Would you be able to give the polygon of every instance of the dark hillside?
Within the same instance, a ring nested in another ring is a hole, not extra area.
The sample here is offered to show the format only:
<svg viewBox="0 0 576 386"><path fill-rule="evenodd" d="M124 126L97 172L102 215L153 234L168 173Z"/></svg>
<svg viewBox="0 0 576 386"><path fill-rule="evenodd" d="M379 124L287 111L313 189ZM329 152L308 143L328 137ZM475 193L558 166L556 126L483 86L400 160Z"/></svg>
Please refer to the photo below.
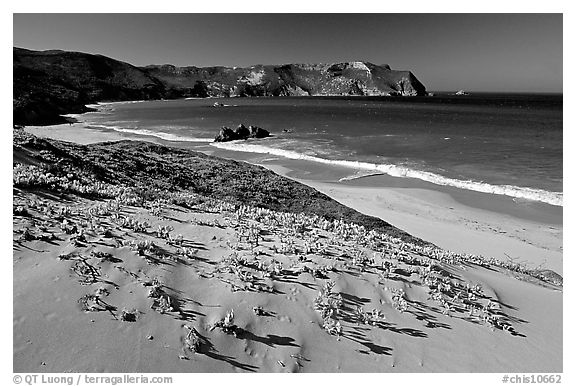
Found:
<svg viewBox="0 0 576 386"><path fill-rule="evenodd" d="M99 101L157 99L162 97L165 91L162 83L132 65L102 56L75 52L53 51L40 52L14 48L13 53L13 68L14 82L13 86L14 122L20 124L48 124L66 122L59 114L86 112L85 105Z"/></svg>

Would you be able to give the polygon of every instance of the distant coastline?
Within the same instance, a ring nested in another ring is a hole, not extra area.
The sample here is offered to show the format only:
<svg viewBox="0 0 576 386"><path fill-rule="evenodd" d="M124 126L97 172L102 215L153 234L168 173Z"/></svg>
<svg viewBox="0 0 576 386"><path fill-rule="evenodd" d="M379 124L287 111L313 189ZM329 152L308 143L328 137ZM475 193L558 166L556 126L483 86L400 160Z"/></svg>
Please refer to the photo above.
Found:
<svg viewBox="0 0 576 386"><path fill-rule="evenodd" d="M177 67L170 65L154 65L138 67L100 55L55 50L37 51L13 47L14 61L14 123L21 125L48 125L68 122L60 115L71 113L80 113L88 111L85 105L99 101L152 100L204 97L230 97L338 95L410 96L427 95L425 86L409 71L392 70L388 65L377 65L367 62L350 62L319 64L258 65L245 68L231 67Z"/></svg>

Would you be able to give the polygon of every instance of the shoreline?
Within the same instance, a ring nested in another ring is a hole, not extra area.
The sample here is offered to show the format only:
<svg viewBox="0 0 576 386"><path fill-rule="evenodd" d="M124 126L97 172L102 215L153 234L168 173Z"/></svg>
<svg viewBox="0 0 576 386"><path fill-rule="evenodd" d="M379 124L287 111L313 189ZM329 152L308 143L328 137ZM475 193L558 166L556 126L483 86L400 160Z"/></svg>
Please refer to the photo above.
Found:
<svg viewBox="0 0 576 386"><path fill-rule="evenodd" d="M562 241L562 227L546 225L464 205L455 200L447 193L425 189L411 188L386 188L366 187L292 178L297 181L312 187L341 203L362 213L380 218L418 238L428 241L444 249L459 253L475 254L500 259L526 263L528 267L542 266L563 274ZM289 177L289 170L281 167L272 167L266 166L277 173Z"/></svg>
<svg viewBox="0 0 576 386"><path fill-rule="evenodd" d="M341 166L367 175L372 174L383 174L408 180L413 179L434 185L433 190L454 188L452 192L465 191L492 194L505 197L509 197L518 202L537 202L554 206L563 207L563 185L540 184L530 180L523 183L506 180L499 178L484 180L480 178L465 176L451 173L437 172L417 167L413 168L402 164L372 163L372 161L355 161L347 158L335 159L277 147L273 145L267 146L267 141L249 142L236 142L211 144L221 150L235 153L250 152L253 157L262 156L283 157L288 159L301 160L324 164L328 166ZM179 147L186 143L186 146L201 142L210 143L214 137L211 133L217 129L213 127L207 131L203 131L200 137L195 136L189 137L185 134L175 135L161 131L156 128L141 130L137 128L111 126L107 128L107 123L90 125L80 121L77 126L93 131L98 130L111 136L126 134L125 138L129 139L134 137L148 141L167 140L166 144ZM139 103L144 101L131 101L129 102L110 102L89 106L105 108L106 105ZM83 114L69 114L68 116L79 120ZM55 125L50 128L61 127L66 125ZM42 129L46 126L36 126L37 129ZM280 134L279 139L285 139Z"/></svg>
<svg viewBox="0 0 576 386"><path fill-rule="evenodd" d="M224 158L260 165L276 173L312 187L341 203L362 213L379 218L415 236L448 250L494 257L499 259L525 262L531 267L542 266L563 274L562 213L564 208L532 202L515 202L509 197L439 186L410 178L400 178L383 175L368 176L340 182L340 178L349 176L351 169L342 167L288 159L266 154L258 154L218 149L205 143L183 143L167 141L152 136L138 136L109 131L84 128L82 135L78 135L78 127L73 125L59 125L48 127L29 127L25 129L33 134L83 144L121 140L137 139L170 146L183 147Z"/></svg>
<svg viewBox="0 0 576 386"><path fill-rule="evenodd" d="M312 169L322 170L322 173L313 173L313 179L326 179L320 175L329 170L343 170L336 179L340 183L371 187L415 187L447 193L460 202L466 205L494 211L491 207L494 203L487 205L481 197L492 197L498 206L497 213L503 211L514 216L529 219L533 219L553 224L562 224L563 205L560 198L560 204L534 198L460 187L460 186L435 182L411 176L398 176L377 170L368 170L363 167L307 159L295 158L286 155L223 147L218 144L214 145L210 138L166 138L167 133L158 132L157 135L145 130L140 133L136 131L109 129L103 126L86 126L81 122L77 122L75 127L72 123L47 126L26 126L27 131L35 135L83 144L121 140L138 140L152 142L174 147L188 148L210 154L218 154L225 158L244 160L272 160L283 159L285 163L313 165L305 168L300 167L290 171L291 176L301 177L301 173L310 174ZM517 189L525 189L563 195L563 192L548 192L539 188L513 187ZM79 138L76 131L80 127L85 135ZM374 182L380 178L384 178L386 183ZM493 185L497 187L505 187L508 185ZM258 145L251 142L250 146ZM140 101L129 102L136 103Z"/></svg>

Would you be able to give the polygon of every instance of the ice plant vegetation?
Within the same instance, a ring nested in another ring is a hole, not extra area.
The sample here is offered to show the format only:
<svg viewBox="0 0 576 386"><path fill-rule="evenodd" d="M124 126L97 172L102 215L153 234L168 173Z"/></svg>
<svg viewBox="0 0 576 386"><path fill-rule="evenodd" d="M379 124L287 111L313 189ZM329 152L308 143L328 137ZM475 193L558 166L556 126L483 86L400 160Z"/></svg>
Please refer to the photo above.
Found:
<svg viewBox="0 0 576 386"><path fill-rule="evenodd" d="M342 328L338 318L341 313L341 307L343 302L342 297L339 293L332 292L336 282L331 281L327 281L319 292L314 301L314 308L319 312L321 317L323 320L323 328L331 334L339 336L342 335Z"/></svg>

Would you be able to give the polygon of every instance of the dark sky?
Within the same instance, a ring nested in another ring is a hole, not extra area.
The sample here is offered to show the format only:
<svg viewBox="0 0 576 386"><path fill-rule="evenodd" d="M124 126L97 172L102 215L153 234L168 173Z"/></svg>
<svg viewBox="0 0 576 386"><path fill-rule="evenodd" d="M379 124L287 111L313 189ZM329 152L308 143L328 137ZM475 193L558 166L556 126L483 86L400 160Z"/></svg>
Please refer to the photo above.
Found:
<svg viewBox="0 0 576 386"><path fill-rule="evenodd" d="M242 66L258 64L307 63L364 60L377 64L388 63L394 69L409 69L424 83L428 90L438 90L562 92L562 14L232 14L14 14L14 46L38 50L59 49L103 54L135 65L164 64L207 66L211 65Z"/></svg>

